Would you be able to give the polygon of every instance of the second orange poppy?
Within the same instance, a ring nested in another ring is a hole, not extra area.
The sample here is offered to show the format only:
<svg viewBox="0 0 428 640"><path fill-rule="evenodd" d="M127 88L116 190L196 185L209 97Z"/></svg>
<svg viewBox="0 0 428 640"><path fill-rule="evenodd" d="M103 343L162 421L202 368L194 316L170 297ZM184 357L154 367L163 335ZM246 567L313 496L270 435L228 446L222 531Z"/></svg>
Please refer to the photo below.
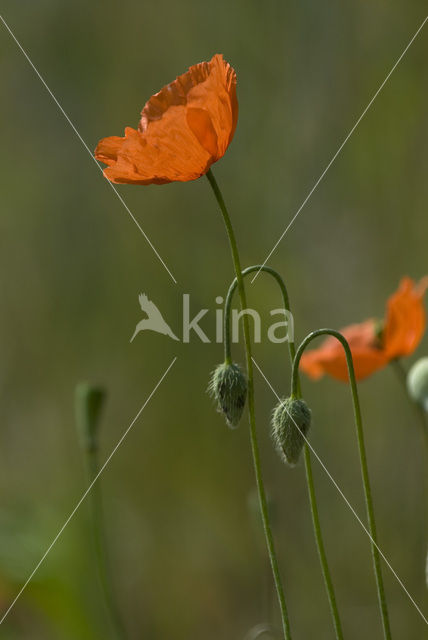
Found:
<svg viewBox="0 0 428 640"><path fill-rule="evenodd" d="M399 288L388 300L385 317L383 322L370 319L358 324L351 325L340 331L350 344L357 379L361 380L388 364L393 359L410 355L417 347L425 331L426 320L423 297L428 285L428 278L424 278L417 284L411 279L406 277L401 280ZM343 381L348 381L347 364L342 346L334 337L328 337L319 348L305 352L300 361L301 369L313 379L317 379L326 374Z"/></svg>

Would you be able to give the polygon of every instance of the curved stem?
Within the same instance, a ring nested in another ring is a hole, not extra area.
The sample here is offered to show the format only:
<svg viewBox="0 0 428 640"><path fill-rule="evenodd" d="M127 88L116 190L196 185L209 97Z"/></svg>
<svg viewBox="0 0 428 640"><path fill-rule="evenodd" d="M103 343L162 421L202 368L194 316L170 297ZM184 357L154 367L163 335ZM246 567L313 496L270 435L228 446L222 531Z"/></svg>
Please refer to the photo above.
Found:
<svg viewBox="0 0 428 640"><path fill-rule="evenodd" d="M377 533L373 502L369 476L361 413L358 393L351 350L347 341L341 333L330 329L320 329L308 335L299 346L293 365L292 378L292 394L297 392L298 378L298 369L301 357L306 347L316 338L322 335L330 335L336 338L342 345L345 352L351 389L361 469L371 541L371 548L377 587L378 598L385 640L391 640L391 632L381 567L380 556L378 548Z"/></svg>
<svg viewBox="0 0 428 640"><path fill-rule="evenodd" d="M334 589L323 540L318 508L313 478L312 465L309 447L305 443L304 452L304 457L309 498L315 538L323 576L332 616L337 640L343 640L343 632ZM225 361L231 361L230 318L232 297L237 286L237 279L235 278L230 286L225 300L224 323ZM273 276L278 283L282 293L284 307L291 317L291 311L287 289L285 284L279 273L273 269L264 265L253 265L241 271L243 276L256 271L263 271ZM295 346L294 337L288 340L291 367L295 357ZM299 378L297 374L297 381L296 396L301 397Z"/></svg>
<svg viewBox="0 0 428 640"><path fill-rule="evenodd" d="M238 284L237 278L235 278L229 288L226 298L224 308L224 338L225 362L231 362L231 332L230 327L231 305L233 296ZM253 265L243 270L241 275L245 276L253 272L258 272L262 271L267 273L273 277L277 282L281 290L284 308L288 313L290 318L292 318L287 288L281 275L275 270L265 265ZM289 352L291 365L294 359L295 353L294 335L288 337Z"/></svg>
<svg viewBox="0 0 428 640"><path fill-rule="evenodd" d="M231 359L231 332L230 327L231 305L234 293L238 285L238 279L235 277L230 286L226 298L224 308L224 338L225 360ZM283 299L284 308L291 314L288 293L284 282L280 274L270 267L263 265L254 265L244 269L242 272L242 277L254 272L264 271L274 277L280 287ZM291 360L294 358L295 350L294 339L288 340Z"/></svg>
<svg viewBox="0 0 428 640"><path fill-rule="evenodd" d="M99 480L93 484L90 494L90 498L92 522L95 551L97 559L98 570L100 585L104 595L105 602L110 614L116 637L122 640L126 640L127 636L114 596L111 584L111 578L109 574L107 553L103 522L104 520L103 516L102 499ZM95 448L87 449L87 463L89 480L91 484L97 476L99 471L97 456L97 452Z"/></svg>
<svg viewBox="0 0 428 640"><path fill-rule="evenodd" d="M269 517L268 508L261 467L260 456L255 419L253 369L250 335L248 316L244 313L243 322L248 382L248 397L250 428L250 438L254 467L265 536L280 608L285 640L291 640L290 626L284 591L280 574ZM222 195L217 183L211 170L206 174L220 208L230 244L240 299L241 307L243 311L247 308L246 295L237 244L231 220Z"/></svg>

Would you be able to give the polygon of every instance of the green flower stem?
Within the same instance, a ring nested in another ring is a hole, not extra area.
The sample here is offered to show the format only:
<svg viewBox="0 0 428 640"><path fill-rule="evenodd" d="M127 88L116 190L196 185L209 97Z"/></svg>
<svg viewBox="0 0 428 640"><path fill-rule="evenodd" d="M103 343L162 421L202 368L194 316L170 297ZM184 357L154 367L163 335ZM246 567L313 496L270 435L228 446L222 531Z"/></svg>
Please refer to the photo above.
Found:
<svg viewBox="0 0 428 640"><path fill-rule="evenodd" d="M306 474L310 503L314 532L321 566L325 585L329 601L336 636L337 640L343 640L343 632L340 618L333 584L330 572L324 544L322 535L316 497L313 476L310 450L306 442L304 448L304 454Z"/></svg>
<svg viewBox="0 0 428 640"><path fill-rule="evenodd" d="M336 338L343 346L346 357L352 396L354 413L362 476L371 541L371 548L377 587L378 598L385 640L391 640L391 631L382 574L380 556L377 538L377 532L372 495L369 476L360 405L351 351L348 343L341 333L330 329L319 329L308 335L302 342L297 351L293 366L291 394L297 394L298 374L298 369L301 357L306 347L316 338L323 335L330 335Z"/></svg>
<svg viewBox="0 0 428 640"><path fill-rule="evenodd" d="M253 368L249 325L248 317L245 313L243 319L248 385L248 397L250 428L250 437L253 460L260 505L267 546L280 608L284 636L285 640L291 640L291 632L284 591L280 574L269 516L266 495L264 487L255 419ZM229 214L219 187L211 170L206 174L220 208L230 244L242 310L247 309L246 295L242 273L239 254L235 235Z"/></svg>
<svg viewBox="0 0 428 640"><path fill-rule="evenodd" d="M89 494L94 543L100 584L115 632L116 638L122 640L126 640L127 634L113 594L112 582L108 566L107 549L105 537L101 489L99 479L94 482L97 477L99 470L97 451L95 447L86 449L86 460L89 480L90 484L94 483Z"/></svg>
<svg viewBox="0 0 428 640"><path fill-rule="evenodd" d="M230 328L231 306L233 296L238 284L237 278L235 278L230 286L226 297L224 311L224 337L225 359L227 361L231 361L231 332ZM242 277L254 272L264 271L273 277L280 287L283 299L284 308L291 314L288 293L283 279L279 273L270 267L263 265L255 265L248 267L242 271ZM292 363L295 353L295 348L294 339L288 340L290 358Z"/></svg>
<svg viewBox="0 0 428 640"><path fill-rule="evenodd" d="M308 446L305 442L304 453L306 475L314 533L323 576L331 611L337 640L343 640L343 632L334 589L323 540L314 483L310 451ZM237 286L237 279L235 278L230 287L225 301L224 320L224 333L225 359L231 362L231 335L230 327L231 305L234 292ZM291 316L291 311L287 289L285 284L279 273L270 267L262 265L253 265L241 271L243 276L256 271L263 271L273 276L278 283L282 293L284 307ZM290 360L292 367L295 356L294 338L288 340ZM301 397L299 376L297 372L297 397Z"/></svg>

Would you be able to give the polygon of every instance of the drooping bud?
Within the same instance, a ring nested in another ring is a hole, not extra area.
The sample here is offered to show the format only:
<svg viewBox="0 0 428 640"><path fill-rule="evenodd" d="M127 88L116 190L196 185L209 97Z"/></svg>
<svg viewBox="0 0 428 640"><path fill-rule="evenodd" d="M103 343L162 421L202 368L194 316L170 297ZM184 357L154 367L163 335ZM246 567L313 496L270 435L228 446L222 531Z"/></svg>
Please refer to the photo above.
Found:
<svg viewBox="0 0 428 640"><path fill-rule="evenodd" d="M413 400L419 404L428 412L428 357L425 357L418 360L411 368L407 377L407 385L409 393Z"/></svg>
<svg viewBox="0 0 428 640"><path fill-rule="evenodd" d="M284 461L293 466L297 463L304 445L306 436L309 430L311 422L311 411L304 400L291 397L281 400L273 411L272 420L272 437L276 448L280 456Z"/></svg>
<svg viewBox="0 0 428 640"><path fill-rule="evenodd" d="M81 445L83 449L89 452L95 452L98 446L97 437L98 428L101 411L106 397L106 393L104 389L93 386L87 383L79 383L76 388L75 393L75 406L76 424Z"/></svg>
<svg viewBox="0 0 428 640"><path fill-rule="evenodd" d="M208 390L215 399L217 403L218 411L223 413L225 417L227 425L231 428L236 428L242 416L246 400L247 390L247 379L238 364L226 362L217 366L212 375Z"/></svg>

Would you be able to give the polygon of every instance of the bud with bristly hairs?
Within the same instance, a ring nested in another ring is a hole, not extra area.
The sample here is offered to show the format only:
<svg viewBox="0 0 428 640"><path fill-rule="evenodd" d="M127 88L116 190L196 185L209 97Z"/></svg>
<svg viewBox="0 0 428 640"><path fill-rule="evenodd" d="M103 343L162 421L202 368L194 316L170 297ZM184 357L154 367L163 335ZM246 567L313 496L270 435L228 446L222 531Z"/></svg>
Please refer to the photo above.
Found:
<svg viewBox="0 0 428 640"><path fill-rule="evenodd" d="M209 384L208 391L214 398L217 403L217 407L219 412L223 413L227 424L231 428L236 428L242 416L246 400L247 392L247 379L238 364L225 362L217 366L213 373Z"/></svg>
<svg viewBox="0 0 428 640"><path fill-rule="evenodd" d="M309 430L311 422L311 411L304 400L292 396L281 400L273 411L272 420L272 436L275 447L283 461L294 467L298 461L305 442L305 438Z"/></svg>

